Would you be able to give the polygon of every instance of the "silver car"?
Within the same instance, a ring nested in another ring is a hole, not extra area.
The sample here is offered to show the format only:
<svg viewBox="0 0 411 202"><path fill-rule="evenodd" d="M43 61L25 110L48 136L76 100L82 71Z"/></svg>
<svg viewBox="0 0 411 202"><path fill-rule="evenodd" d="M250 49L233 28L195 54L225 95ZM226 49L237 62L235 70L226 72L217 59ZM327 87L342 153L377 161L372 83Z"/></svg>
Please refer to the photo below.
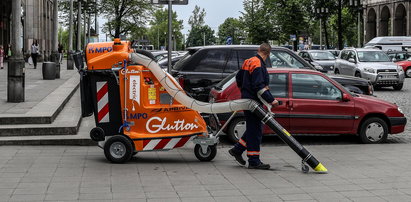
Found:
<svg viewBox="0 0 411 202"><path fill-rule="evenodd" d="M405 76L402 67L392 62L386 53L380 50L376 49L345 49L341 51L341 52L335 63L335 68L334 70L335 74L341 74L359 77L364 78L370 81L376 88L386 86L392 86L396 90L401 90L403 86Z"/></svg>

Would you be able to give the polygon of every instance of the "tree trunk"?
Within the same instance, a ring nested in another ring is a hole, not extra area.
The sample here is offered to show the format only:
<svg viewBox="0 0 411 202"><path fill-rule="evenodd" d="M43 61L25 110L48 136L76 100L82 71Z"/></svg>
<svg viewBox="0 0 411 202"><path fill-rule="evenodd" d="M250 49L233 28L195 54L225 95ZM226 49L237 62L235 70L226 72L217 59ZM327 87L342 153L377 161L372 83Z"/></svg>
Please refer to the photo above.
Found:
<svg viewBox="0 0 411 202"><path fill-rule="evenodd" d="M326 49L330 49L329 44L328 36L327 27L327 20L326 17L323 21L323 25L325 37L326 47Z"/></svg>

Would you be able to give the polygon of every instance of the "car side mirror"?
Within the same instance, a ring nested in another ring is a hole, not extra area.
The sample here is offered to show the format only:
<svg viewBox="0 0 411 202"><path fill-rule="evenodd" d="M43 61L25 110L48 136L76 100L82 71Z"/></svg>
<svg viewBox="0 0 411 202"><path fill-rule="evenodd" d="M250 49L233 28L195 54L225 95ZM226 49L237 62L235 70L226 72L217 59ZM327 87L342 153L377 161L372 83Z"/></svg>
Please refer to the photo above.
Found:
<svg viewBox="0 0 411 202"><path fill-rule="evenodd" d="M348 94L343 93L342 100L342 101L347 102L351 100Z"/></svg>
<svg viewBox="0 0 411 202"><path fill-rule="evenodd" d="M349 60L348 61L352 63L356 63L356 60L353 58L349 58Z"/></svg>

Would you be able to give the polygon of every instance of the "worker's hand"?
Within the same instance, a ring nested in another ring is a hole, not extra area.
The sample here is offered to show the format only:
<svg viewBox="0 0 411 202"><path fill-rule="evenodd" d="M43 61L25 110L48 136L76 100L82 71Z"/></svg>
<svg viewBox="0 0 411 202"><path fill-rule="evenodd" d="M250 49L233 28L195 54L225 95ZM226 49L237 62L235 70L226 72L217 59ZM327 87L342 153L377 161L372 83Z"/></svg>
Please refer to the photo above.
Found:
<svg viewBox="0 0 411 202"><path fill-rule="evenodd" d="M270 104L274 107L277 107L279 104L280 103L276 100L275 100Z"/></svg>

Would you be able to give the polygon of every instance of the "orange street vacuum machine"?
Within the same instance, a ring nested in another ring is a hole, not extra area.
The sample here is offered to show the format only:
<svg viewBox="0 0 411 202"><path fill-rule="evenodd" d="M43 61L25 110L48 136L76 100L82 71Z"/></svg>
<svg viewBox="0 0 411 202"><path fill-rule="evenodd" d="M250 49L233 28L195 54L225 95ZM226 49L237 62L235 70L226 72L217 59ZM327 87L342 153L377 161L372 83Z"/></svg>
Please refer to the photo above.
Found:
<svg viewBox="0 0 411 202"><path fill-rule="evenodd" d="M314 171L324 173L328 170L307 150L300 144L274 119L274 115L267 111L258 103L252 100L244 99L221 103L206 103L195 100L188 96L174 78L163 70L159 66L147 52L130 49L130 42L115 39L114 42L89 43L85 51L86 67L84 67L83 55L79 53L72 55L80 74L81 105L83 118L94 114L96 126L90 132L91 139L97 142L104 151L106 158L113 163L123 163L139 152L148 151L168 150L184 146L188 141L193 141L195 145L194 150L195 156L201 161L212 161L216 155L217 149L218 137L221 131L210 130L199 112L211 114L233 112L244 110L250 110L266 124L287 144L302 158L302 171L308 172L308 164Z"/></svg>

